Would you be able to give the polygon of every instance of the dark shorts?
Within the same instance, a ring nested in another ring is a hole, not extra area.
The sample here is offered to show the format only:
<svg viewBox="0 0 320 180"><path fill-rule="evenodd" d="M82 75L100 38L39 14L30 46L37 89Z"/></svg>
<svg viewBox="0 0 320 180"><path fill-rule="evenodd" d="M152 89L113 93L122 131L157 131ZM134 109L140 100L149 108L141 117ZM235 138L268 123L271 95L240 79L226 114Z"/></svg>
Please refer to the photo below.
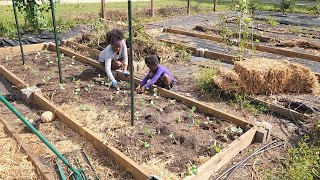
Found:
<svg viewBox="0 0 320 180"><path fill-rule="evenodd" d="M172 79L170 85L168 86L166 86L161 76L156 82L155 85L157 85L159 87L164 88L169 90L170 89L174 86L175 83Z"/></svg>

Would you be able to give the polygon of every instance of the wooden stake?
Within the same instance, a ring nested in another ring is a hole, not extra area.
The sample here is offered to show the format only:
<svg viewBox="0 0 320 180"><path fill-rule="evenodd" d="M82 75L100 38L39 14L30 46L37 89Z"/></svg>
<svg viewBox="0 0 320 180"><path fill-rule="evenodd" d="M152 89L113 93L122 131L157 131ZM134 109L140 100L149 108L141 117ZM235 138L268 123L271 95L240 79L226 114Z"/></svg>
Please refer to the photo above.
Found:
<svg viewBox="0 0 320 180"><path fill-rule="evenodd" d="M187 9L187 14L190 14L190 0L188 0Z"/></svg>
<svg viewBox="0 0 320 180"><path fill-rule="evenodd" d="M216 11L217 4L217 0L214 0L214 6L213 11Z"/></svg>
<svg viewBox="0 0 320 180"><path fill-rule="evenodd" d="M155 15L154 10L154 0L151 0L151 16L153 19Z"/></svg>
<svg viewBox="0 0 320 180"><path fill-rule="evenodd" d="M101 17L102 19L106 19L106 9L105 0L101 0Z"/></svg>

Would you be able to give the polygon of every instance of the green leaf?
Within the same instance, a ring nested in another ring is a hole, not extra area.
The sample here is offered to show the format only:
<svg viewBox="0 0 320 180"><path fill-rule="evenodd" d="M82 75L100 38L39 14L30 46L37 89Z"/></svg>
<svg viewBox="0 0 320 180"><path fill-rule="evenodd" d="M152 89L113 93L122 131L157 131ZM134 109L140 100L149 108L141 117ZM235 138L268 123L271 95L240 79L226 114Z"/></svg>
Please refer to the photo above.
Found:
<svg viewBox="0 0 320 180"><path fill-rule="evenodd" d="M196 166L192 166L190 171L191 171L192 174L197 175L198 174L198 170Z"/></svg>
<svg viewBox="0 0 320 180"><path fill-rule="evenodd" d="M231 131L233 132L237 132L238 130L239 129L235 127L231 127Z"/></svg>

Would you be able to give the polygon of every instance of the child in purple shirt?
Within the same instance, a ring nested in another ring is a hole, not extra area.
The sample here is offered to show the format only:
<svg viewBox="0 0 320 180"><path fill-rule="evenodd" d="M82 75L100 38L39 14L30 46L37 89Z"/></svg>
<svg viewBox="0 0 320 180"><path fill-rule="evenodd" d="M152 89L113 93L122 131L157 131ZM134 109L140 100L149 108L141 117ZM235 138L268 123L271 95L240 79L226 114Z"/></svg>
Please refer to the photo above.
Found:
<svg viewBox="0 0 320 180"><path fill-rule="evenodd" d="M148 89L154 84L160 87L168 89L172 88L176 81L171 74L168 69L167 69L163 66L160 63L160 59L158 56L154 55L150 55L145 58L145 62L146 64L150 70L148 73L137 88L136 89L137 93L141 93L145 92L146 89Z"/></svg>

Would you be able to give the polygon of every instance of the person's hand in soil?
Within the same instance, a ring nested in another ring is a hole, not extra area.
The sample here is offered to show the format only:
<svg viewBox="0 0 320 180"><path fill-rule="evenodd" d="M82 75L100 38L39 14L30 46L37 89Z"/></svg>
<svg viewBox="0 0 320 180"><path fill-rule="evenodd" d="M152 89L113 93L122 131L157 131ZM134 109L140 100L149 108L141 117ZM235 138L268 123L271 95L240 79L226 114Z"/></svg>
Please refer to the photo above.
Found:
<svg viewBox="0 0 320 180"><path fill-rule="evenodd" d="M129 71L128 70L124 70L123 73L126 78L129 77Z"/></svg>
<svg viewBox="0 0 320 180"><path fill-rule="evenodd" d="M136 88L136 92L139 94L141 94L145 92L145 86L140 86L140 85Z"/></svg>
<svg viewBox="0 0 320 180"><path fill-rule="evenodd" d="M113 82L112 80L111 87L116 88L117 88L118 82L114 80Z"/></svg>

